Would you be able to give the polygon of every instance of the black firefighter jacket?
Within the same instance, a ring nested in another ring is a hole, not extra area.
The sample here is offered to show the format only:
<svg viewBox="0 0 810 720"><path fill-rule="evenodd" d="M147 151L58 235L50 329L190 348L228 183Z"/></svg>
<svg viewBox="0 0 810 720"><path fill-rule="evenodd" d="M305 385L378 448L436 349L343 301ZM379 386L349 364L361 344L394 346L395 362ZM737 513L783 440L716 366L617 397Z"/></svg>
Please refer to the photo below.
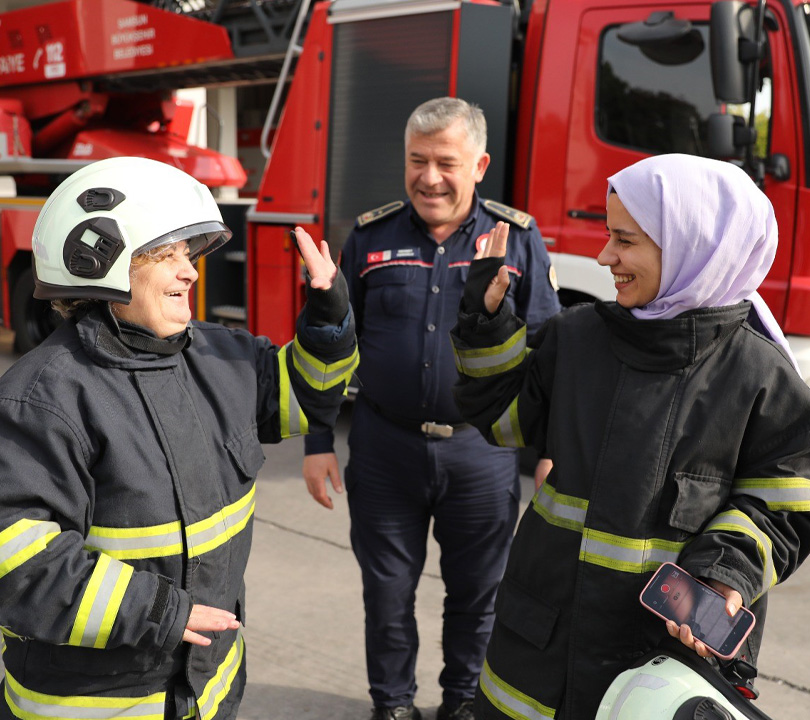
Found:
<svg viewBox="0 0 810 720"><path fill-rule="evenodd" d="M350 311L340 327L308 327L300 317L296 339L281 349L247 332L194 322L192 342L180 353L170 356L133 352L122 344L96 309L77 322L67 321L42 345L18 361L0 380L0 610L6 671L4 717L39 718L162 720L165 711L194 716L195 708L203 720L235 718L244 681L244 644L239 630L214 634L211 646L199 647L180 642L193 603L232 610L244 622L244 573L251 542L255 478L264 460L261 443L275 443L288 436L332 426L357 357ZM175 708L174 685L191 688L192 706Z"/></svg>
<svg viewBox="0 0 810 720"><path fill-rule="evenodd" d="M520 521L496 604L496 620L476 700L476 718L538 719L562 715L565 720L592 720L607 686L627 665L667 636L664 622L639 605L639 593L662 561L677 562L694 575L721 581L741 591L745 604L759 611L761 631L766 590L793 573L810 549L810 393L780 349L745 323L750 303L731 307L694 311L667 321L640 321L615 303L577 306L551 319L526 348L525 329L505 306L495 318L461 312L453 337L461 379L455 390L462 414L496 445L533 446L554 460L554 468ZM755 660L757 637L742 650Z"/></svg>

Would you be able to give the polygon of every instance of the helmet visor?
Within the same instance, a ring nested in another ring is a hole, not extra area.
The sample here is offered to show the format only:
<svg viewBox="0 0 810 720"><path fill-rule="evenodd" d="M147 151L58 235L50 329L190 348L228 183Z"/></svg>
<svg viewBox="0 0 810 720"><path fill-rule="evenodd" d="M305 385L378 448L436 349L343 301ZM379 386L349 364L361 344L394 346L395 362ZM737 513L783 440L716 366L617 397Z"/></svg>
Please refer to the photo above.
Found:
<svg viewBox="0 0 810 720"><path fill-rule="evenodd" d="M231 239L232 231L223 223L219 221L208 221L180 228L165 234L149 242L134 250L133 258L155 249L183 241L188 243L191 261L195 262L201 257L219 248Z"/></svg>

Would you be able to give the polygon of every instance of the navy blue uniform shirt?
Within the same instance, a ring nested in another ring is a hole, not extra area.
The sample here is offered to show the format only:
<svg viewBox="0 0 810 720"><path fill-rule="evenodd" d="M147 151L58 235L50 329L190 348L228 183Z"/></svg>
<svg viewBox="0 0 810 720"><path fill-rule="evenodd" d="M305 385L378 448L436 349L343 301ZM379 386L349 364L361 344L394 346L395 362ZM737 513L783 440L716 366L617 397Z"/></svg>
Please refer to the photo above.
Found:
<svg viewBox="0 0 810 720"><path fill-rule="evenodd" d="M518 316L526 321L529 336L561 308L552 282L550 261L535 221L521 212L516 215L525 219L526 229L502 213L493 212L475 193L471 214L449 238L438 244L409 202L374 219L375 211L361 216L345 243L340 264L349 285L350 298L355 314L361 362L356 375L361 394L390 415L401 419L455 424L463 422L450 391L458 378L449 333L455 322L471 260L497 221L511 221L506 260L511 282L506 296ZM306 454L332 452L332 435L306 436Z"/></svg>

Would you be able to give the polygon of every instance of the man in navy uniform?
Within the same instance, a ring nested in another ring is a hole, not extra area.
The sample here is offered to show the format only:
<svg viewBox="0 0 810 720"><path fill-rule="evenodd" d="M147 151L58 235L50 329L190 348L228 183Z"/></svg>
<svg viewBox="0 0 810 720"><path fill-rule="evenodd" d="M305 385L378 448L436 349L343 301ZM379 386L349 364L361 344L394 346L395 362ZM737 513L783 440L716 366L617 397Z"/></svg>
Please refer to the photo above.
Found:
<svg viewBox="0 0 810 720"><path fill-rule="evenodd" d="M503 571L517 516L520 490L516 451L488 445L478 432L463 423L451 396L456 374L449 332L454 323L470 263L497 222L509 222L511 229L506 261L511 276L508 299L532 332L560 308L551 264L534 220L527 214L478 196L476 188L491 161L486 149L486 123L481 109L456 98L438 98L419 105L410 117L405 132L405 181L409 202L396 201L360 216L344 247L341 266L349 285L360 347L359 392L353 413L346 481L351 521L351 542L363 575L367 669L374 708L370 720L420 720L421 714L413 704L416 688L414 671L419 641L414 614L415 591L424 565L430 520L441 551L441 572L446 587L443 634L444 669L439 677L444 696L436 720L471 720L472 702L493 621L494 596ZM326 479L338 493L342 488L331 434L307 436L304 476L313 499L332 509ZM538 484L544 471L538 467Z"/></svg>

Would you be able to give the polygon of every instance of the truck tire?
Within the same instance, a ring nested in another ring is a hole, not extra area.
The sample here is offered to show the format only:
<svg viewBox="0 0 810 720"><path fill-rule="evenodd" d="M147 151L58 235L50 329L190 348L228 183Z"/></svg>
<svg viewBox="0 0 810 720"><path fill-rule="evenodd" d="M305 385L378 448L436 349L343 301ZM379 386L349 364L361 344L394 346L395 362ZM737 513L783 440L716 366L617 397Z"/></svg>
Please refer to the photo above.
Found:
<svg viewBox="0 0 810 720"><path fill-rule="evenodd" d="M34 284L33 272L29 267L20 273L12 290L11 305L11 320L12 328L15 332L14 350L22 355L40 344L62 321L61 316L51 308L50 302L33 298Z"/></svg>

